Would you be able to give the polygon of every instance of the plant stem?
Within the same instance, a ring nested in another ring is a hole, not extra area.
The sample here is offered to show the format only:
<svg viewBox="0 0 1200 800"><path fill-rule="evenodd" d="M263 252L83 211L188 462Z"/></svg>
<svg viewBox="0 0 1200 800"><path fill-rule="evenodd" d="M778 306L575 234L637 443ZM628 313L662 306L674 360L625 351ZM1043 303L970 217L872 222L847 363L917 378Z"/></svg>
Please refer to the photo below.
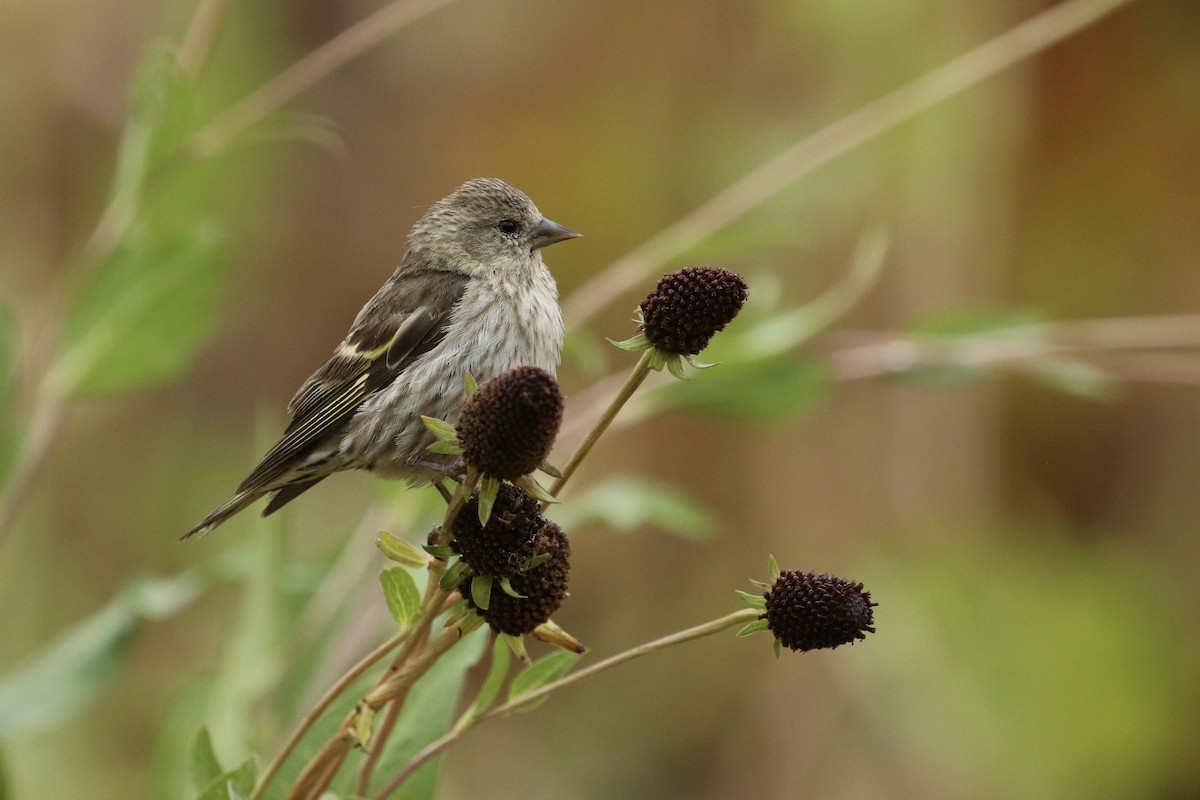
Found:
<svg viewBox="0 0 1200 800"><path fill-rule="evenodd" d="M479 723L511 714L531 702L547 696L556 690L643 656L680 644L717 633L737 625L743 625L759 618L760 612L753 609L743 609L712 621L642 644L559 679L484 712L462 727L457 727L428 745L415 755L381 792L376 796L376 800L384 800L421 766L456 742L469 730Z"/></svg>
<svg viewBox="0 0 1200 800"><path fill-rule="evenodd" d="M396 0L355 24L305 56L218 117L189 140L188 150L203 158L215 154L236 137L339 68L396 32L450 4L454 0Z"/></svg>
<svg viewBox="0 0 1200 800"><path fill-rule="evenodd" d="M232 0L202 0L195 11L178 51L177 59L181 68L191 81L196 81L206 64L224 25Z"/></svg>
<svg viewBox="0 0 1200 800"><path fill-rule="evenodd" d="M608 428L618 413L651 371L650 364L653 354L653 350L645 350L626 381L562 470L562 477L558 478L549 490L551 494L557 496L573 473L595 444Z"/></svg>
<svg viewBox="0 0 1200 800"><path fill-rule="evenodd" d="M16 521L44 465L52 445L61 427L67 407L67 399L60 393L50 390L44 381L39 389L28 431L22 442L14 465L0 499L0 544L6 538Z"/></svg>
<svg viewBox="0 0 1200 800"><path fill-rule="evenodd" d="M1062 41L1132 0L1067 0L1042 12L909 83L865 105L813 133L739 179L705 203L663 229L578 287L562 306L570 329L578 326L634 288L652 271L734 222L804 176L849 151L1009 67Z"/></svg>
<svg viewBox="0 0 1200 800"><path fill-rule="evenodd" d="M386 654L403 642L411 632L411 627L390 638L354 665L331 686L312 709L308 711L280 752L277 754L259 780L248 800L259 800L268 785L305 735L339 695L347 689L350 684L383 658Z"/></svg>

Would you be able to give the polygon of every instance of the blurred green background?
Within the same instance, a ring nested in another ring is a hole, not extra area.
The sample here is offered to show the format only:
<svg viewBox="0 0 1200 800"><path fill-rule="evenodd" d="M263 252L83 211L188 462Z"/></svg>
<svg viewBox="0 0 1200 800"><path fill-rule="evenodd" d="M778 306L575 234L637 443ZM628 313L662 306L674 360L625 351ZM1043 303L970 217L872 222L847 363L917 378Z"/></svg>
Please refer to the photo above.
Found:
<svg viewBox="0 0 1200 800"><path fill-rule="evenodd" d="M177 597L180 610L117 635L121 650L93 669L104 690L76 714L2 740L1 768L12 799L174 797L181 749L206 719L224 760L273 751L293 718L274 710L281 691L302 707L386 630L372 537L378 527L420 538L431 501L356 473L332 478L268 522L246 513L198 544L175 541L233 489L285 422L284 405L398 261L409 226L428 205L471 176L499 176L527 192L548 216L586 235L546 253L565 299L606 265L803 136L1049 6L1042 2L581 2L460 0L382 43L300 96L277 129L247 137L146 200L164 228L205 222L222 231L224 259L196 294L217 304L211 321L187 300L174 318L195 332L195 356L134 392L94 391L71 403L20 519L0 548L0 676L144 576L176 575L202 562L224 576L274 564L270 588L246 579ZM556 619L601 656L735 609L733 591L766 574L766 560L861 579L877 601L877 634L853 648L773 659L767 637L706 639L570 688L539 710L473 732L447 760L442 798L1184 798L1200 796L1200 631L1195 573L1200 565L1200 365L1194 316L1188 352L1134 353L1104 365L1123 381L1105 402L1000 375L953 385L878 380L835 381L820 404L781 417L735 422L696 413L664 414L606 437L565 500L563 514L607 476L649 476L689 494L712 515L714 536L683 536L646 524L633 535L584 522L575 528L572 597ZM892 241L879 285L809 352L827 355L862 331L896 331L940 309L1021 310L1052 320L1193 316L1200 307L1200 9L1195 0L1145 0L821 168L672 265L713 262L745 274L761 319L772 297L785 309L815 297L839 279L864 228L883 223ZM159 40L180 40L195 6L178 0L6 0L0 17L0 277L13 370L4 413L18 431L37 405L29 390L54 348L52 312L90 284L70 265L106 203L136 67ZM233 3L194 99L194 119L205 121L379 5L371 1L294 0L287 3ZM561 375L568 400L634 359L602 344L631 334L630 312L658 275L577 330ZM292 666L313 660L310 619L339 620L326 671L294 686ZM301 609L288 603L331 585ZM746 393L779 391L749 380Z"/></svg>

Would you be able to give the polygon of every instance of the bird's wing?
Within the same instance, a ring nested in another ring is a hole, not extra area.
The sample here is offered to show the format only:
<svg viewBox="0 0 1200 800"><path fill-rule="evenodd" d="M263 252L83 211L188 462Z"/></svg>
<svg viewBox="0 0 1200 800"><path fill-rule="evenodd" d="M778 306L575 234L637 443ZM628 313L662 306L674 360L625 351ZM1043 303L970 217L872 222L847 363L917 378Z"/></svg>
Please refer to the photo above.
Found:
<svg viewBox="0 0 1200 800"><path fill-rule="evenodd" d="M288 406L293 417L280 441L273 447L241 485L238 492L263 488L285 473L317 443L340 427L372 394L393 383L414 360L435 347L444 338L447 319L465 289L466 277L456 273L423 271L415 273L397 273L364 309L335 354L300 387Z"/></svg>

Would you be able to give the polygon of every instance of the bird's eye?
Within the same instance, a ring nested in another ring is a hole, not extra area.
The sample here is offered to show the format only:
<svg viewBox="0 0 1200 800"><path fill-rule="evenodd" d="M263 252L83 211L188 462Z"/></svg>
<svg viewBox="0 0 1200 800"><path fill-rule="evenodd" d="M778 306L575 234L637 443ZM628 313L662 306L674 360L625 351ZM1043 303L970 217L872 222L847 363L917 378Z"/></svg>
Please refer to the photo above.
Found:
<svg viewBox="0 0 1200 800"><path fill-rule="evenodd" d="M505 235L513 235L519 230L520 226L516 221L508 218L504 218L497 225L498 230Z"/></svg>

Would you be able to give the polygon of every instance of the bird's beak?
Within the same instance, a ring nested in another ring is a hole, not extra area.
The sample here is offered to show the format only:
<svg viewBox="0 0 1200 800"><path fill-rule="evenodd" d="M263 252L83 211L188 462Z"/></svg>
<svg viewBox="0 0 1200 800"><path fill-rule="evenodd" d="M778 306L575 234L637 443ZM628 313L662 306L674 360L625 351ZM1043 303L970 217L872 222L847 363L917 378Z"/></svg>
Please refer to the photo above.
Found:
<svg viewBox="0 0 1200 800"><path fill-rule="evenodd" d="M543 218L531 231L531 249L535 250L567 239L578 238L581 234L573 230L551 220Z"/></svg>

